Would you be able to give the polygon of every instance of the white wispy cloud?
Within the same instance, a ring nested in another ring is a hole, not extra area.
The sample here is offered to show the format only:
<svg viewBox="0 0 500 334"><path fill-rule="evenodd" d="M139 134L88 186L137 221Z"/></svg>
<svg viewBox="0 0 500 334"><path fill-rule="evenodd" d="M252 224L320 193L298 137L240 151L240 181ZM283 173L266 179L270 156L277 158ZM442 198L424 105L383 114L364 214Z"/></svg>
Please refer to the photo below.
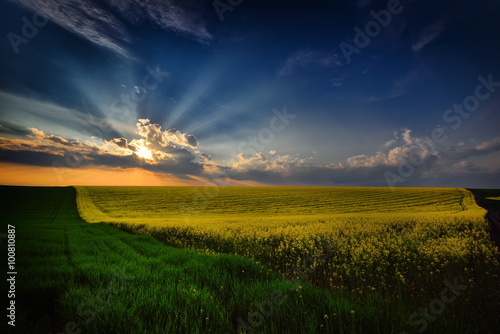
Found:
<svg viewBox="0 0 500 334"><path fill-rule="evenodd" d="M145 20L155 24L164 30L173 31L206 44L212 37L206 27L202 15L203 11L196 1L162 0L112 0L103 6L94 1L78 0L69 0L62 2L52 2L45 0L9 0L33 12L37 12L52 22L100 47L107 49L123 57L130 59L136 59L129 47L133 41L123 22L128 21L133 24Z"/></svg>
<svg viewBox="0 0 500 334"><path fill-rule="evenodd" d="M408 73L395 81L389 93L388 97L391 98L397 97L403 95L409 91L411 87L416 82L420 75L419 71L413 70Z"/></svg>
<svg viewBox="0 0 500 334"><path fill-rule="evenodd" d="M283 65L278 72L278 75L282 76L292 74L297 68L302 67L316 66L325 67L332 67L341 66L342 64L341 56L338 54L333 54L322 51L306 49L301 49L286 59Z"/></svg>
<svg viewBox="0 0 500 334"><path fill-rule="evenodd" d="M419 37L417 42L412 45L412 49L416 52L419 51L431 42L440 36L445 29L445 20L444 18L425 27Z"/></svg>
<svg viewBox="0 0 500 334"><path fill-rule="evenodd" d="M119 10L121 14L133 23L139 20L145 19L156 24L161 28L194 38L199 41L205 43L212 39L212 34L207 30L205 21L203 18L203 9L199 1L191 0L110 0L111 6Z"/></svg>
<svg viewBox="0 0 500 334"><path fill-rule="evenodd" d="M361 99L371 102L375 102L398 97L404 95L409 92L416 82L417 82L421 75L418 70L412 70L399 78L393 81L392 86L388 89L386 93L375 96L375 95L364 97Z"/></svg>
<svg viewBox="0 0 500 334"><path fill-rule="evenodd" d="M344 85L345 76L340 76L342 77L335 77L330 80L330 83L335 87L339 87Z"/></svg>
<svg viewBox="0 0 500 334"><path fill-rule="evenodd" d="M130 38L120 19L105 9L94 2L81 0L69 0L62 2L52 2L41 0L11 0L27 9L40 14L59 26L99 46L112 51L126 58L133 59L132 55L123 44L131 42Z"/></svg>

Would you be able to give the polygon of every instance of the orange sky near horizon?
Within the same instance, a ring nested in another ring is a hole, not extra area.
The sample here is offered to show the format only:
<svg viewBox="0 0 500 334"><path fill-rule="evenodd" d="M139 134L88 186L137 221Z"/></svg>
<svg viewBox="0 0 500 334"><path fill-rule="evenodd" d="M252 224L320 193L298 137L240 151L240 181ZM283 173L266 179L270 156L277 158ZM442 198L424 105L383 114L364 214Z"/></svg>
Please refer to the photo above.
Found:
<svg viewBox="0 0 500 334"><path fill-rule="evenodd" d="M125 169L121 168L102 167L84 168L61 168L37 166L11 163L0 163L0 185L25 186L138 186L205 186L210 184L201 177L192 176L192 180L187 180L179 178L171 174L163 173L157 173L138 168L129 168ZM231 180L229 186L267 186L267 184L251 181L239 181Z"/></svg>
<svg viewBox="0 0 500 334"><path fill-rule="evenodd" d="M93 185L98 186L203 186L204 183L194 180L184 180L172 175L161 173L156 173L137 168L131 168L127 169L106 167L92 168L61 168L34 166L18 164L4 163L0 163L0 184L5 185L32 186L64 186L85 185L89 186Z"/></svg>

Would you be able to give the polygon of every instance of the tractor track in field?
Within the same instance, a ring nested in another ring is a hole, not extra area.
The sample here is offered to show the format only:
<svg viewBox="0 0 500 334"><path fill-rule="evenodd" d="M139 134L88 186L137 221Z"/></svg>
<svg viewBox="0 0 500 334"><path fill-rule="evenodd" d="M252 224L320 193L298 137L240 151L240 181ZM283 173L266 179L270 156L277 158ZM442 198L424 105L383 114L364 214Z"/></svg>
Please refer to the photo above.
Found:
<svg viewBox="0 0 500 334"><path fill-rule="evenodd" d="M477 204L483 208L487 210L485 217L488 221L490 225L490 233L491 239L495 244L498 250L500 251L500 212L497 208L487 204L487 201L484 200L483 196L473 190L470 190L473 194Z"/></svg>
<svg viewBox="0 0 500 334"><path fill-rule="evenodd" d="M67 194L68 188L64 188L61 192L56 204L53 207L51 212L48 216L49 221L53 223L55 220L60 211L61 206L64 200L64 196Z"/></svg>
<svg viewBox="0 0 500 334"><path fill-rule="evenodd" d="M494 241L499 251L500 251L500 211L488 211L487 215L486 216L488 220L490 222L491 230L490 230L492 240Z"/></svg>
<svg viewBox="0 0 500 334"><path fill-rule="evenodd" d="M81 275L81 269L78 268L75 263L73 259L69 245L68 228L67 224L64 227L64 252L67 258L68 263L72 267L75 272L76 273L80 273ZM61 206L64 200L65 196L67 196L70 194L75 197L75 194L70 192L75 192L75 190L71 188L67 187L62 191L61 196L55 208L56 209L56 213L54 217L53 216L53 221L54 221L57 215L60 214L61 210ZM69 208L72 204L66 204Z"/></svg>

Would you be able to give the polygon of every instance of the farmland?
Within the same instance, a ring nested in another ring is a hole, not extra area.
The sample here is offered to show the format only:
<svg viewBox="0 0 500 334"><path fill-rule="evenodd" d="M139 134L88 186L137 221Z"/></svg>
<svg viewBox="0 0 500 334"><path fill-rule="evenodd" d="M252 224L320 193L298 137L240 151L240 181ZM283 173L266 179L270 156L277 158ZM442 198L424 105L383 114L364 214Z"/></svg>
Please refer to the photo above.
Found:
<svg viewBox="0 0 500 334"><path fill-rule="evenodd" d="M133 233L150 235L170 245L216 252L238 254L261 261L273 270L307 280L329 290L386 291L396 289L411 298L416 294L426 293L445 278L461 272L466 279L484 279L477 271L497 267L496 252L489 239L489 227L484 218L485 210L477 206L471 193L464 189L433 189L403 188L395 190L376 188L219 188L217 195L204 201L202 208L191 202L204 188L155 188L87 187L78 189L78 203L82 217L89 222L106 222Z"/></svg>
<svg viewBox="0 0 500 334"><path fill-rule="evenodd" d="M463 189L424 189L330 188L218 188L203 196L205 188L145 187L88 187L66 188L38 188L0 187L3 198L2 211L4 220L16 226L18 274L17 295L17 333L306 333L446 333L495 333L499 327L499 256L489 237L489 227L484 218L485 210L477 206L471 193Z"/></svg>
<svg viewBox="0 0 500 334"><path fill-rule="evenodd" d="M131 233L151 236L167 244L182 248L198 249L210 253L238 254L258 261L287 277L309 282L338 296L348 295L351 300L363 301L374 296L399 296L397 301L424 301L441 289L444 281L455 279L467 283L468 289L460 307L480 309L486 314L492 314L498 307L499 290L495 283L499 277L498 254L490 239L488 222L484 219L485 211L476 204L472 193L464 189L399 188L394 191L380 188L215 188L210 195L202 195L206 188L118 187L77 187L79 212L86 221L108 223Z"/></svg>
<svg viewBox="0 0 500 334"><path fill-rule="evenodd" d="M283 329L291 333L295 328L302 333L314 333L321 328L329 332L347 333L352 330L362 332L370 329L377 316L368 309L365 313L355 304L344 298L335 300L313 286L285 280L263 266L242 257L227 255L211 255L200 252L169 247L150 237L131 235L105 224L89 224L80 220L77 209L74 188L40 188L0 187L2 198L2 219L16 227L16 266L18 272L16 290L16 327L9 326L2 320L2 333L187 333L234 333L250 331L273 334ZM380 320L397 325L399 320L391 320L389 314ZM364 319L354 320L352 310L364 315ZM2 280L2 291L7 291L4 286L6 281Z"/></svg>

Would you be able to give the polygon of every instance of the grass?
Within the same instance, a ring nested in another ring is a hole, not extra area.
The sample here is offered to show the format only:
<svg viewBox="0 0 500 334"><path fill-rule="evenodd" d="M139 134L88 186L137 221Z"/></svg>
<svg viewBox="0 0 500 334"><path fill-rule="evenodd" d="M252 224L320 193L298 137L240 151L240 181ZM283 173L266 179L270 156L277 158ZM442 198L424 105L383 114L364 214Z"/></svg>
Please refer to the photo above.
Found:
<svg viewBox="0 0 500 334"><path fill-rule="evenodd" d="M498 328L498 304L497 269L494 262L482 263L482 254L467 257L467 267L475 271L472 276L455 266L455 273L445 279L452 282L458 277L459 283L467 286L438 315L427 318L418 312L422 309L432 309L434 298L439 298L446 284L438 274L431 286L421 286L426 291L409 295L397 290L375 290L371 292L341 289L327 291L301 280L294 280L290 272L288 280L264 265L240 256L170 247L150 236L129 234L106 224L88 224L81 220L76 209L74 188L34 188L0 187L2 195L2 219L16 226L17 254L17 333L72 333L243 333L251 330L255 333L385 333L415 332L426 324L426 333L495 333ZM339 250L334 248L331 252L304 259L311 262L330 259ZM322 269L308 266L303 274L313 275ZM465 225L464 236L475 229L474 224ZM158 201L158 197L150 196L150 200Z"/></svg>

